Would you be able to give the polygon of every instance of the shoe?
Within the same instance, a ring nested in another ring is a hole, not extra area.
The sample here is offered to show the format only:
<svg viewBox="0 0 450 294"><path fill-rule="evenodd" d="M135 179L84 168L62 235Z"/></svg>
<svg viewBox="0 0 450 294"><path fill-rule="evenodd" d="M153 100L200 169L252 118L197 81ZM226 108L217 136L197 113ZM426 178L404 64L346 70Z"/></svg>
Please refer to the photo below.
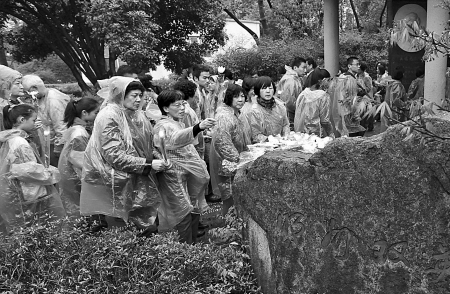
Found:
<svg viewBox="0 0 450 294"><path fill-rule="evenodd" d="M197 234L197 238L199 238L205 235L206 233L206 231L204 230L198 230Z"/></svg>
<svg viewBox="0 0 450 294"><path fill-rule="evenodd" d="M209 225L204 224L200 222L199 221L198 228L200 230L204 230L209 228Z"/></svg>
<svg viewBox="0 0 450 294"><path fill-rule="evenodd" d="M220 196L215 195L212 193L210 194L206 196L205 195L206 202L213 203L217 203L222 201Z"/></svg>

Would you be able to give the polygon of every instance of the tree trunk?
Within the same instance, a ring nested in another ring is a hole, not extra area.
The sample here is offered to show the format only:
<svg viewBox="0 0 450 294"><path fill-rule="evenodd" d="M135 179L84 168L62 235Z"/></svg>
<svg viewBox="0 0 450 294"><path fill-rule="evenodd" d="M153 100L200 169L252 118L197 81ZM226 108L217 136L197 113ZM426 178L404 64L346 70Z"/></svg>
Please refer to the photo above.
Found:
<svg viewBox="0 0 450 294"><path fill-rule="evenodd" d="M357 26L358 31L362 32L362 29L359 19L356 9L355 5L353 0L349 0L350 2L350 3L354 17L355 17L355 21Z"/></svg>
<svg viewBox="0 0 450 294"><path fill-rule="evenodd" d="M262 26L262 35L264 36L268 34L269 32L269 30L267 22L265 15L264 4L264 0L258 0L258 5L260 18L260 22Z"/></svg>
<svg viewBox="0 0 450 294"><path fill-rule="evenodd" d="M0 35L0 65L3 65L8 66L6 55L6 51L4 45L3 37L4 36Z"/></svg>
<svg viewBox="0 0 450 294"><path fill-rule="evenodd" d="M258 46L259 44L259 39L258 35L249 28L244 24L229 10L225 8L224 10L228 15L231 18L238 24L248 32L251 34L255 41Z"/></svg>
<svg viewBox="0 0 450 294"><path fill-rule="evenodd" d="M381 13L380 15L379 22L380 20L379 25L380 29L381 28L383 24L383 16L387 7L387 4L388 0L386 0Z"/></svg>

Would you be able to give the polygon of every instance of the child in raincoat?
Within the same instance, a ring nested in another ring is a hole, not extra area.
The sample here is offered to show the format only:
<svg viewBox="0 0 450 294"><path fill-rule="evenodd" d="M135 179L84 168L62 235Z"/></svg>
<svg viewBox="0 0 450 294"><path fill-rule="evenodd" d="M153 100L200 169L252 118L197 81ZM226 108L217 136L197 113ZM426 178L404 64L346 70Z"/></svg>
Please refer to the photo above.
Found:
<svg viewBox="0 0 450 294"><path fill-rule="evenodd" d="M29 141L28 132L34 130L37 113L33 106L24 104L4 106L3 113L5 131L0 132L0 157L2 161L0 168L0 214L9 231L13 228L66 216L59 194L54 186L60 179L60 174L57 168L50 166L44 166L40 160L33 143Z"/></svg>
<svg viewBox="0 0 450 294"><path fill-rule="evenodd" d="M60 156L59 161L58 168L61 174L61 180L59 184L61 194L61 198L68 214L78 216L79 212L81 185L81 175L83 164L84 152L88 143L90 135L86 129L86 123L94 121L99 111L99 104L95 99L89 98L83 98L79 100L73 100L69 102L65 110L64 117L64 121L67 125L67 129L64 133L63 137L65 144Z"/></svg>
<svg viewBox="0 0 450 294"><path fill-rule="evenodd" d="M208 184L209 178L205 162L201 159L193 144L195 137L202 131L214 126L215 120L209 118L186 129L181 121L185 114L185 104L182 92L171 90L165 90L157 98L158 104L163 116L156 124L154 130L154 145L163 158L169 159L173 166L158 175L159 185L162 201L158 213L161 229L168 229L177 228L180 242L195 243L197 236L200 213L198 205L198 200L205 191Z"/></svg>

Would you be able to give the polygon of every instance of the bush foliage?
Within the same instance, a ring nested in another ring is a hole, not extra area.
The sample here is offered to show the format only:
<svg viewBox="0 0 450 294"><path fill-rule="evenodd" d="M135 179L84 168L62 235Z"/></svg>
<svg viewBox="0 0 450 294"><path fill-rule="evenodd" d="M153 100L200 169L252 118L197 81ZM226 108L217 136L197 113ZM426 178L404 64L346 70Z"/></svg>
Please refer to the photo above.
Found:
<svg viewBox="0 0 450 294"><path fill-rule="evenodd" d="M48 57L42 60L35 59L29 62L16 66L15 69L24 75L29 74L35 74L39 76L43 79L44 83L52 84L59 83L66 83L75 82L76 80L73 75L69 68L58 56L54 55L49 55Z"/></svg>
<svg viewBox="0 0 450 294"><path fill-rule="evenodd" d="M214 58L212 62L214 66L224 66L228 68L241 78L255 74L262 75L266 75L276 79L280 74L280 70L284 65L289 64L294 57L298 56L306 58L309 57L317 58L324 50L323 43L323 39L314 39L310 37L306 37L299 39L286 41L284 40L274 40L262 39L259 47L250 49L230 49L222 54L217 54ZM340 34L340 65L346 67L346 59L351 56L356 56L369 65L369 73L374 73L376 61L388 59L388 35L387 31L382 31L378 33L370 33L348 32Z"/></svg>
<svg viewBox="0 0 450 294"><path fill-rule="evenodd" d="M211 244L188 245L179 243L174 234L157 235L150 238L136 238L136 231L129 229L119 229L107 231L98 236L88 235L77 225L67 229L67 224L62 228L61 223L54 223L44 226L27 228L0 241L0 292L7 291L14 293L260 293L248 261L249 257L237 246L229 245L221 247Z"/></svg>

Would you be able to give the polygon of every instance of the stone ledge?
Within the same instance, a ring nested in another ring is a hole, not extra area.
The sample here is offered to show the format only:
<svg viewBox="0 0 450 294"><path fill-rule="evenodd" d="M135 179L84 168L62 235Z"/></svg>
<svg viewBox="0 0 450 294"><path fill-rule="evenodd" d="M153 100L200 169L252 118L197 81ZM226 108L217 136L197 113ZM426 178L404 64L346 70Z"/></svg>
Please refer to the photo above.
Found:
<svg viewBox="0 0 450 294"><path fill-rule="evenodd" d="M369 138L343 138L335 140L323 150L311 156L297 151L274 151L259 158L248 171L237 175L235 182L235 200L238 210L253 220L266 232L270 250L272 274L277 291L265 293L328 293L338 294L363 293L450 293L450 142L432 142L423 148L416 142L403 142L402 126L393 126L385 133ZM428 118L437 133L443 136L450 136L450 121L446 118Z"/></svg>

